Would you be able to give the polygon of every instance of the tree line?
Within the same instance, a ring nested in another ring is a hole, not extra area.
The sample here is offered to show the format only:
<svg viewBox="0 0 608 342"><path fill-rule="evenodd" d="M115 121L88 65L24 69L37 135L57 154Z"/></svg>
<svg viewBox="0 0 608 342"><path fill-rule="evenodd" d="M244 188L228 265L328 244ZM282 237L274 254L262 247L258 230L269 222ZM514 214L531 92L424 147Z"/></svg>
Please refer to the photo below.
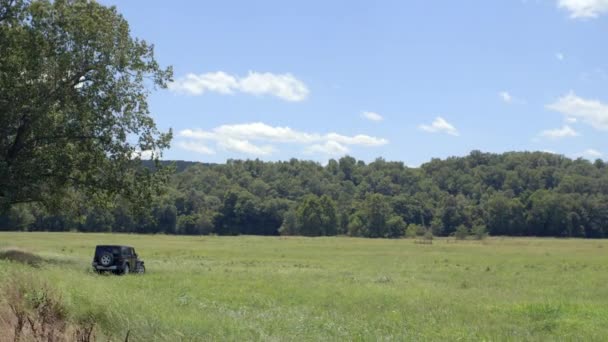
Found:
<svg viewBox="0 0 608 342"><path fill-rule="evenodd" d="M417 168L379 158L369 164L346 155L323 166L315 162L295 159L277 162L266 162L258 160L229 160L224 164L209 164L185 162L173 163L177 171L166 185L162 195L154 197L144 210L137 210L120 197L105 206L74 189L66 194L59 209L51 211L35 203L15 205L0 220L1 229L60 231L162 233L168 234L269 235L293 235L316 236L345 235L378 238L396 238L412 232L423 234L428 231L437 236L486 231L492 235L576 237L602 238L608 234L608 166L601 160L570 159L562 155L540 152L512 152L496 154L473 151L468 156L433 159Z"/></svg>

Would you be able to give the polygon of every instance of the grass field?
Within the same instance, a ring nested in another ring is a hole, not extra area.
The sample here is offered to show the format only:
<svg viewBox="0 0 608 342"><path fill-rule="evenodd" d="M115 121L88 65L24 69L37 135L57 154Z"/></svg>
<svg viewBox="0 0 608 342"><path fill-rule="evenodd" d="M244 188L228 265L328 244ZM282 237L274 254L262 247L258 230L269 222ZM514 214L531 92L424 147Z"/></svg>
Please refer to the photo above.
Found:
<svg viewBox="0 0 608 342"><path fill-rule="evenodd" d="M117 341L130 331L130 341L253 340L502 340L605 340L608 335L608 241L522 238L491 238L481 242L437 240L431 245L414 244L412 240L382 240L346 238L212 237L188 237L65 233L0 233L0 248L16 247L42 257L44 261L38 268L7 260L0 260L0 284L28 273L46 281L59 291L71 318L90 316L97 321L98 335ZM89 269L95 244L131 244L146 262L147 274L143 276L98 276Z"/></svg>

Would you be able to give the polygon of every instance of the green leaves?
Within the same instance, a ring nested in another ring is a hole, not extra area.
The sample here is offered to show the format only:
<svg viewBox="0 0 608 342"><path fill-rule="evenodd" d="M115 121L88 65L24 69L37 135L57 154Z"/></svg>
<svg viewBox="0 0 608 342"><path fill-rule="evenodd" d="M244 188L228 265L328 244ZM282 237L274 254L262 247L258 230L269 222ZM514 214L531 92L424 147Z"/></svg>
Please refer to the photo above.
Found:
<svg viewBox="0 0 608 342"><path fill-rule="evenodd" d="M313 195L307 195L302 201L296 211L296 223L295 234L309 236L337 235L338 223L335 202L326 195L320 197Z"/></svg>
<svg viewBox="0 0 608 342"><path fill-rule="evenodd" d="M33 1L13 1L1 0L0 6L0 142L0 203L5 209L14 203L40 201L49 204L62 195L64 189L72 187L96 197L111 197L118 193L138 203L148 201L161 183L167 179L167 174L160 172L153 173L141 168L138 153L152 150L156 160L162 150L168 147L172 134L159 132L151 118L147 103L148 85L163 88L172 76L171 68L161 69L154 58L153 46L130 36L128 23L113 7L109 8L92 1L81 0Z"/></svg>

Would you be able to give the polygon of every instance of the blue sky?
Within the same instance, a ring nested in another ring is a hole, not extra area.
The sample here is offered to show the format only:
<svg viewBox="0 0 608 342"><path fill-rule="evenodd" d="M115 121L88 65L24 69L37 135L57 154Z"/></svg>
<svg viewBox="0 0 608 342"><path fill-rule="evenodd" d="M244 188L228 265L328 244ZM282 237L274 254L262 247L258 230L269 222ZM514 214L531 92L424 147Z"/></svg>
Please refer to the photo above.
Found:
<svg viewBox="0 0 608 342"><path fill-rule="evenodd" d="M115 4L131 25L133 35L155 44L158 62L174 67L175 82L167 89L154 92L150 97L151 111L161 130L174 129L172 148L162 158L223 163L227 158L277 160L296 158L324 161L347 154L370 162L378 156L415 166L433 158L467 154L474 149L491 152L530 150L550 151L572 157L607 158L608 146L608 0L384 1L155 1L107 1L103 4Z"/></svg>

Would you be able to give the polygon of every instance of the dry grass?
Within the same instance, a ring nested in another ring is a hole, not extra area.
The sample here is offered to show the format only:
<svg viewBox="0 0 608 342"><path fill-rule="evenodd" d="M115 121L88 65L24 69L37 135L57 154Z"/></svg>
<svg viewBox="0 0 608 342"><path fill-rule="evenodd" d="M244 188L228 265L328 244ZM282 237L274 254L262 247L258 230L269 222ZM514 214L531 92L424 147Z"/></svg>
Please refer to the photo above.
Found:
<svg viewBox="0 0 608 342"><path fill-rule="evenodd" d="M2 294L0 305L0 342L9 341L32 341L41 342L46 341L50 342L71 341L87 342L95 340L95 322L83 322L75 324L69 320L67 311L60 294L47 283L39 280L30 274L14 272L8 281L4 282L0 290Z"/></svg>

